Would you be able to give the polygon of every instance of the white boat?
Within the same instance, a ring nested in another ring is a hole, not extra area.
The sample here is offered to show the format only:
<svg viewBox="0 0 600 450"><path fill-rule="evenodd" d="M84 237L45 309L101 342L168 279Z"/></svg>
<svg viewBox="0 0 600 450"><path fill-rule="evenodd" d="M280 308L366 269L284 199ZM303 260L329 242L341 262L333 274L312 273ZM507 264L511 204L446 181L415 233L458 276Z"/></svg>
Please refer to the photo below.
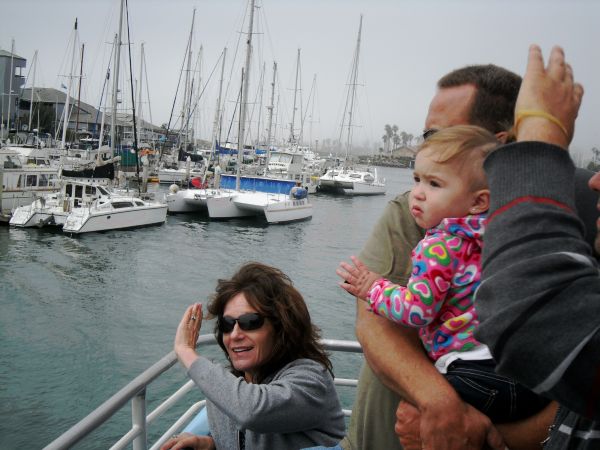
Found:
<svg viewBox="0 0 600 450"><path fill-rule="evenodd" d="M72 210L66 218L63 228L63 232L73 234L131 228L162 224L166 221L167 209L167 204L154 200L146 200L134 195L127 196L121 195L111 196L105 201L95 200L90 204Z"/></svg>
<svg viewBox="0 0 600 450"><path fill-rule="evenodd" d="M6 218L10 217L13 210L20 206L29 204L38 196L51 193L58 190L58 173L59 169L56 167L51 167L49 161L40 165L34 164L25 164L19 152L13 149L4 146L0 151L0 215Z"/></svg>
<svg viewBox="0 0 600 450"><path fill-rule="evenodd" d="M173 214L182 213L192 213L202 211L206 211L207 207L207 198L216 196L219 192L219 189L209 188L195 188L181 189L175 184L169 187L169 192L166 196L166 201L168 208L168 212Z"/></svg>
<svg viewBox="0 0 600 450"><path fill-rule="evenodd" d="M362 16L361 14L356 46L353 61L352 70L350 76L351 82L348 86L348 91L346 101L346 111L344 111L344 119L347 113L348 120L342 124L342 129L347 129L345 166L341 167L330 168L324 175L320 177L320 189L326 191L328 190L341 193L348 195L381 195L385 194L385 180L378 177L376 169L370 167L363 170L359 170L352 167L348 166L348 156L351 152L352 142L352 129L353 108L356 97L356 92L362 25Z"/></svg>
<svg viewBox="0 0 600 450"><path fill-rule="evenodd" d="M309 169L306 161L305 154L301 151L291 150L270 150L269 155L266 177L275 178L300 182L301 186L307 190L309 194L316 193L319 184L318 169L313 170Z"/></svg>
<svg viewBox="0 0 600 450"><path fill-rule="evenodd" d="M296 181L287 179L273 178L266 176L240 176L240 164L237 164L237 171L236 176L228 175L220 175L220 183L219 188L212 196L206 196L206 205L210 219L227 219L254 216L264 217L268 223L282 223L307 219L312 217L312 206L308 199L306 190L297 185ZM239 121L238 149L244 149L245 123L246 107L248 99L248 76L243 77ZM243 74L250 74L251 42L253 32L254 2L251 2L248 30L248 39L246 43L246 60ZM301 162L303 157L299 155Z"/></svg>
<svg viewBox="0 0 600 450"><path fill-rule="evenodd" d="M63 179L60 181L61 189L59 192L49 194L38 197L30 204L19 207L13 213L9 223L13 226L18 227L32 227L55 226L62 227L70 213L75 210L89 204L97 199L104 201L110 198L110 193L108 187L100 185L97 181L90 179Z"/></svg>
<svg viewBox="0 0 600 450"><path fill-rule="evenodd" d="M195 167L187 168L160 168L158 171L159 184L182 184L185 180L189 180L191 176L192 177L202 177L204 173L204 169L200 167Z"/></svg>
<svg viewBox="0 0 600 450"><path fill-rule="evenodd" d="M286 195L255 191L240 191L231 190L222 192L218 195L206 199L209 216L214 219L228 219L241 217L262 216L269 224L282 223L305 220L312 217L313 208L307 197L295 198L293 194Z"/></svg>
<svg viewBox="0 0 600 450"><path fill-rule="evenodd" d="M382 195L386 193L385 183L385 179L379 179L376 168L368 168L361 170L341 167L329 169L320 179L320 190L325 191L331 191L345 194L346 195Z"/></svg>
<svg viewBox="0 0 600 450"><path fill-rule="evenodd" d="M109 164L82 172L62 172L72 175L81 175L86 172L87 177L64 177L59 180L60 191L39 196L31 203L15 209L9 223L16 227L30 227L59 226L67 233L79 233L137 227L165 223L167 207L165 203L140 198L136 192L110 189L114 174L113 163Z"/></svg>

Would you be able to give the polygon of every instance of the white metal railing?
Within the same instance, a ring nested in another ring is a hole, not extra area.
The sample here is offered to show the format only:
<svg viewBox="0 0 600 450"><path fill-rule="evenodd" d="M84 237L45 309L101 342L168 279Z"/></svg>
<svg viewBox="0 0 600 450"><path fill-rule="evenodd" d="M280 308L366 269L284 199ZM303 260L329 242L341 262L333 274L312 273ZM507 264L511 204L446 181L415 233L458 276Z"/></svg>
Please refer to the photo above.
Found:
<svg viewBox="0 0 600 450"><path fill-rule="evenodd" d="M127 403L131 401L132 421L132 427L112 446L110 450L121 450L132 444L134 450L148 450L147 436L149 426L185 396L190 390L194 389L194 384L191 380L187 382L147 415L146 408L146 391L148 386L177 362L177 358L173 350L142 373L84 418L44 448L46 450L65 449L70 448L100 427ZM205 405L205 399L195 403L172 425L163 434L149 449L158 450L170 436L183 428L197 413ZM361 353L362 349L357 341L323 339L322 343L327 350L337 352ZM216 338L212 335L200 335L197 344L210 345L216 345ZM357 387L357 379L349 379L335 378L335 385ZM344 409L344 414L349 417L351 410Z"/></svg>

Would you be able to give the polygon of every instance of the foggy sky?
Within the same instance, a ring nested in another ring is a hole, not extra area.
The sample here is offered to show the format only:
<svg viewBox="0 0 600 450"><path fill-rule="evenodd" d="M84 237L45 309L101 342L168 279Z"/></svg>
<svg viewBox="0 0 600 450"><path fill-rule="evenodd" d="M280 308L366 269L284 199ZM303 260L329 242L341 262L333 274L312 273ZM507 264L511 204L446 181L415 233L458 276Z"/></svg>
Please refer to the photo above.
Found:
<svg viewBox="0 0 600 450"><path fill-rule="evenodd" d="M562 45L578 79L584 86L585 93L572 146L588 160L593 146L600 147L600 3L593 0L520 0L511 1L489 0L256 0L259 6L252 64L250 100L254 101L258 92L259 70L266 66L261 130L266 127L265 108L269 101L273 61L278 63L277 102L277 138L289 135L297 50L301 48L301 84L306 120L303 136L320 140L338 137L360 15L364 16L359 64L358 97L355 113L354 142L358 145L368 142L381 144L385 124L395 124L402 130L415 135L420 134L437 79L449 71L465 65L495 63L523 75L529 43L539 43L546 58L553 44ZM245 49L240 46L234 67L232 62L247 4L247 0L129 0L130 31L132 37L134 78L139 78L140 43L144 42L152 122L158 125L168 122L183 61L192 19L192 11L196 6L196 22L193 43L194 59L203 45L202 72L205 82L214 70L199 107L201 118L200 137L210 138L215 107L220 67L215 66L224 46L228 47L228 65L224 83L229 84L224 128L228 128L238 90ZM78 17L80 42L85 44L82 99L97 107L117 24L119 0L3 0L0 6L3 22L0 32L0 48L10 51L12 37L15 41L15 53L27 59L29 68L35 49L40 53L35 85L58 88L66 82L70 67L69 43L75 17ZM311 123L305 106L316 73L316 94ZM257 102L253 118L253 137L257 132ZM144 98L142 115L149 120L148 105ZM296 117L296 130L299 126L299 108Z"/></svg>

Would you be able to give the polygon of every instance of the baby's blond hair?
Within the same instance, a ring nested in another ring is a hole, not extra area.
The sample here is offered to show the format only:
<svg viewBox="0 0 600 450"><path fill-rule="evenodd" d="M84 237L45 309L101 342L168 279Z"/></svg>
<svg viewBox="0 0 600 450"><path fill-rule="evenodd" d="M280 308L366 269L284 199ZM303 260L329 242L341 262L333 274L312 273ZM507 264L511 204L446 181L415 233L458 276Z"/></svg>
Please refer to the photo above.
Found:
<svg viewBox="0 0 600 450"><path fill-rule="evenodd" d="M418 152L430 150L434 161L440 164L450 163L459 165L461 175L465 174L471 177L471 186L472 190L487 188L487 182L483 168L483 162L486 156L498 146L499 142L493 134L481 127L470 125L457 125L437 131L423 142L419 148Z"/></svg>

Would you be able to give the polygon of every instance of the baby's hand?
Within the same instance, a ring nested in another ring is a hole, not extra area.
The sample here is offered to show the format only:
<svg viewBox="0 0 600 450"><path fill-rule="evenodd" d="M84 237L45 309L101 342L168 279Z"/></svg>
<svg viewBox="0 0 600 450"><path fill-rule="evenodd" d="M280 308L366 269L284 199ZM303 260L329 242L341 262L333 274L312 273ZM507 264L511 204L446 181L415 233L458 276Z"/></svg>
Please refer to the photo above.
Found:
<svg viewBox="0 0 600 450"><path fill-rule="evenodd" d="M351 259L354 265L342 261L336 272L344 281L339 283L340 287L341 287L348 292L364 301L367 301L367 295L371 287L375 281L381 278L381 276L371 271L357 258L351 255Z"/></svg>

